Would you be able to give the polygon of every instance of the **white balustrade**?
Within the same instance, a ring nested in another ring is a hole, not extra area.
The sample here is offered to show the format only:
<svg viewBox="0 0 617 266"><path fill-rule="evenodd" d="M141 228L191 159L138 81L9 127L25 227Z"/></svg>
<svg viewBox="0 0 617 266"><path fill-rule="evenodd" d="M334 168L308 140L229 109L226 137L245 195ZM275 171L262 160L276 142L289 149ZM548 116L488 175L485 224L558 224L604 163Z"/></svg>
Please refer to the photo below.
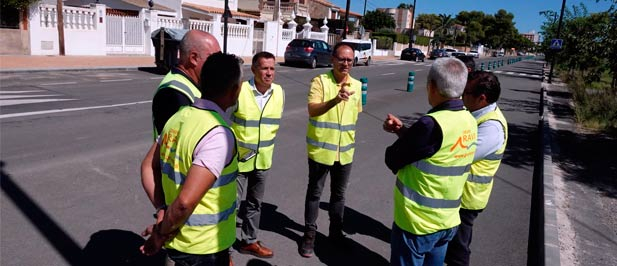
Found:
<svg viewBox="0 0 617 266"><path fill-rule="evenodd" d="M249 30L251 30L251 26L247 25L237 24L228 24L228 37L231 38L248 38L249 36ZM224 30L224 24L222 24L221 27L221 33L223 36Z"/></svg>
<svg viewBox="0 0 617 266"><path fill-rule="evenodd" d="M176 29L183 29L184 27L183 23L181 19L171 18L158 17L157 20L159 27L162 27Z"/></svg>
<svg viewBox="0 0 617 266"><path fill-rule="evenodd" d="M296 36L295 29L282 29L282 40L293 40L295 37Z"/></svg>
<svg viewBox="0 0 617 266"><path fill-rule="evenodd" d="M63 7L63 21L65 29L84 30L96 30L96 13L94 9L87 8L69 7ZM40 14L40 23L42 28L57 28L57 9L55 5L42 4L39 6Z"/></svg>
<svg viewBox="0 0 617 266"><path fill-rule="evenodd" d="M210 21L197 20L189 19L190 29L200 30L205 32L212 33L213 31L213 27L214 23Z"/></svg>

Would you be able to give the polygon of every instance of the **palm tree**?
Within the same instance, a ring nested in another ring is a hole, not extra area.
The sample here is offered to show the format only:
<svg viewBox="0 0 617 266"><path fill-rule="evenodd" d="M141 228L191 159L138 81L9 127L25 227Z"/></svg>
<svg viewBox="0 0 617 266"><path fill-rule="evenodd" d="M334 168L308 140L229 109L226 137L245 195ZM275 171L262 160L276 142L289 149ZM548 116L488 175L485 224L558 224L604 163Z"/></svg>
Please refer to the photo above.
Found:
<svg viewBox="0 0 617 266"><path fill-rule="evenodd" d="M438 15L439 19L439 25L437 29L440 34L440 41L441 39L445 40L445 38L448 34L448 31L453 24L454 20L451 15L445 14L440 14Z"/></svg>

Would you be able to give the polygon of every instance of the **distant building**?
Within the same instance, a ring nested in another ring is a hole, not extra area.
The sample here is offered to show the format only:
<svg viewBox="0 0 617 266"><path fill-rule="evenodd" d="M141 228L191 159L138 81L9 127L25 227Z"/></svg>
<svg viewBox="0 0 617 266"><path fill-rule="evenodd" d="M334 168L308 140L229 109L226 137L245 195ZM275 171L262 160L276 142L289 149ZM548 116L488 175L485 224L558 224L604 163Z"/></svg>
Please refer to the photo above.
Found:
<svg viewBox="0 0 617 266"><path fill-rule="evenodd" d="M413 8L409 9L405 8L377 8L377 11L380 11L390 15L395 21L395 31L400 33L404 31L413 27L412 19L413 15Z"/></svg>
<svg viewBox="0 0 617 266"><path fill-rule="evenodd" d="M534 43L539 43L539 34L532 30L531 32L527 33L521 33L522 36L527 39L533 42Z"/></svg>

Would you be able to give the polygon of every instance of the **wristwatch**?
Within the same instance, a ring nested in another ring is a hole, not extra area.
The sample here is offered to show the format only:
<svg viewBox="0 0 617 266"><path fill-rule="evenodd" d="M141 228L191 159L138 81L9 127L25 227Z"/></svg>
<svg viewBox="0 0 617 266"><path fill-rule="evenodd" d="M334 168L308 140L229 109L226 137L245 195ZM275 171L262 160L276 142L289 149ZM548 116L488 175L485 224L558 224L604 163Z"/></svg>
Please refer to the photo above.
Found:
<svg viewBox="0 0 617 266"><path fill-rule="evenodd" d="M157 207L155 213L153 215L154 219L157 219L157 215L160 210L166 210L168 206L166 204L162 204L164 205L159 205L161 206Z"/></svg>

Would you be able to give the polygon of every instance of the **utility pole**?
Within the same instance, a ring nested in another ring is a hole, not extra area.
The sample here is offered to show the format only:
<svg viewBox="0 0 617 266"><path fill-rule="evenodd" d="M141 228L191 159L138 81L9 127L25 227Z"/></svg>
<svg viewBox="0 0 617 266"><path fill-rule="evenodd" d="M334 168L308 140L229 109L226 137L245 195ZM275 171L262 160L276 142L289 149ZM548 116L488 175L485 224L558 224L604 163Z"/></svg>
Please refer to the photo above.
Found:
<svg viewBox="0 0 617 266"><path fill-rule="evenodd" d="M562 21L565 7L566 1L567 0L563 0L560 14L558 26L557 31L557 39L561 38L560 37L560 33L562 25ZM553 72L555 61L557 50L551 59L551 65L549 75L548 83L551 84L552 82Z"/></svg>
<svg viewBox="0 0 617 266"><path fill-rule="evenodd" d="M415 28L415 21L414 21L416 10L416 0L414 0L413 7L413 11L411 21L411 27L409 43L409 48L412 48L413 44L416 41L414 40L415 34L414 32Z"/></svg>
<svg viewBox="0 0 617 266"><path fill-rule="evenodd" d="M350 0L347 0L346 3L346 10L343 28L343 34L342 39L346 39L347 33L347 26L349 15L350 4Z"/></svg>
<svg viewBox="0 0 617 266"><path fill-rule="evenodd" d="M228 29L228 19L232 17L230 9L228 4L229 0L225 0L224 2L225 6L224 7L224 11L223 15L224 21L223 41L223 53L227 53L227 49Z"/></svg>
<svg viewBox="0 0 617 266"><path fill-rule="evenodd" d="M64 57L65 53L64 30L63 15L63 1L61 0L57 0L57 26L58 30L59 46L59 55Z"/></svg>
<svg viewBox="0 0 617 266"><path fill-rule="evenodd" d="M366 10L367 0L365 0L364 3L363 18L365 16L366 12Z"/></svg>

